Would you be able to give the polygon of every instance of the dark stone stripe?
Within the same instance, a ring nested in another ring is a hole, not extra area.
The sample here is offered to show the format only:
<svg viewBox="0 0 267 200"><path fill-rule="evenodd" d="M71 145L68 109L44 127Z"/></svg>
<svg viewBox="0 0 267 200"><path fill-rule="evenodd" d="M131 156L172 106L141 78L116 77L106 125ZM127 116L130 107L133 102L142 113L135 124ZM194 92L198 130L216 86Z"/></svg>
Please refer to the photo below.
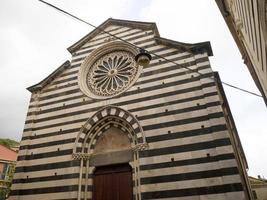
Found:
<svg viewBox="0 0 267 200"><path fill-rule="evenodd" d="M145 33L144 33L138 36L132 37L128 39L125 40L129 42L130 42L137 39L143 38L148 36L155 35L153 34L155 33L151 32L147 34ZM107 43L108 42L104 41L103 42L95 44L90 45L85 48L88 48L89 50L87 51L90 51L86 53L89 53L91 51L93 51L93 49L89 49L90 48L100 46L98 45L103 45ZM83 60L86 57L80 57L82 58L77 58L72 60L72 63L75 62ZM131 35L135 35L142 32L141 30L140 32L136 33L128 34ZM125 37L124 35L123 38ZM154 38L153 39L154 41Z"/></svg>
<svg viewBox="0 0 267 200"><path fill-rule="evenodd" d="M140 81L135 84L135 85L139 85L155 81L162 80L175 77L180 75L184 75L184 72L178 72L169 75L161 76L163 77L154 78L147 80ZM53 108L40 111L34 112L28 112L27 116L29 116L33 114L40 114L50 112L51 109L58 109L56 110L66 109L66 107L62 108L63 107L56 107L58 108ZM52 104L54 104L54 102L50 102L48 103L38 104L38 106L46 106ZM95 101L90 100L92 101L79 102L83 104L81 105L89 104ZM206 69L207 69L211 66L207 65L199 68L199 70ZM66 106L68 106L76 105L77 103L75 104L70 104ZM195 72L197 72L197 70L192 70ZM36 107L32 105L31 105L30 107ZM76 86L79 83L75 83ZM67 107L69 108L71 107Z"/></svg>
<svg viewBox="0 0 267 200"><path fill-rule="evenodd" d="M190 112L197 111L204 109L208 109L206 108L220 105L220 102L213 102L209 103L197 106L185 108L177 110L169 110L168 112L154 113L156 114L146 115L138 117L138 121L139 119L140 121L149 119L161 117L166 116L179 114L184 113Z"/></svg>
<svg viewBox="0 0 267 200"><path fill-rule="evenodd" d="M203 78L210 77L214 74L212 73L208 73L201 76L202 77L197 77L187 78L180 80L160 85L155 85L145 88L139 88L138 90L132 91L126 91L123 95L123 96L127 96L139 93L146 92L151 90L155 90L159 89L176 85L181 84L185 84L194 82L198 81ZM63 106L54 108L38 111L28 112L28 116L35 114L35 115L47 113L52 111L63 110L63 109L65 110L68 108L72 108L73 106L73 104ZM78 102L81 103L86 104L90 104L98 101L96 100L89 100L91 101L82 102ZM61 93L58 93L54 95L58 95L62 96ZM164 78L158 78L158 80L164 80ZM79 88L74 90L78 90L79 92ZM29 123L32 123L32 121L30 120L31 122ZM72 89L71 93L73 91ZM135 84L138 85L140 84ZM64 91L63 93L65 93ZM100 102L99 100L98 102ZM174 76L175 78L175 75ZM27 124L27 121L26 122Z"/></svg>
<svg viewBox="0 0 267 200"><path fill-rule="evenodd" d="M90 42L94 42L109 38L112 36L108 35L103 37L102 37L92 40L90 40ZM117 35L127 32L134 30L136 29L134 29L130 28L132 29L123 30L119 32L113 34L116 35ZM111 31L108 31L111 33L118 30L123 28L124 27L120 27ZM130 33L123 36L122 37L122 38L128 36L133 35L131 34L136 34L137 32L135 33ZM88 48L87 45L86 47L82 47L78 50L81 51L79 50L84 50ZM79 55L79 53L75 53L75 55ZM144 32L142 29L141 31L137 31L140 32ZM105 33L102 33L103 36Z"/></svg>
<svg viewBox="0 0 267 200"><path fill-rule="evenodd" d="M54 91L65 88L71 87L79 84L76 82L74 83L72 83L61 86L56 87L52 88L49 88L42 91L42 94L44 94L48 92ZM179 54L179 51L177 50L172 52L171 52L161 55L161 56L165 57L174 55ZM192 56L190 55L186 55L184 56L180 56L181 60L186 58L190 58ZM69 75L77 74L78 73L78 69L77 71L74 71L67 73L66 74ZM65 78L64 82L68 82L70 80L66 79ZM56 80L55 82L53 82L54 85L58 83ZM58 77L63 77L63 75L61 76ZM65 77L66 75L64 73L64 75Z"/></svg>
<svg viewBox="0 0 267 200"><path fill-rule="evenodd" d="M61 186L50 187L40 188L25 189L17 190L12 190L11 192L11 196L13 196L20 195L18 196L25 195L44 194L51 193L67 192L74 191L78 191L78 183L77 185Z"/></svg>
<svg viewBox="0 0 267 200"><path fill-rule="evenodd" d="M224 146L231 145L229 138L222 138L224 139L219 139L211 141L197 143L191 144L182 145L178 146L174 146L156 149L147 150L139 152L139 156L142 158L146 157L150 157L162 155L172 154L186 152L195 151L213 148Z"/></svg>
<svg viewBox="0 0 267 200"><path fill-rule="evenodd" d="M39 101L45 100L57 97L64 96L66 95L75 93L80 91L79 87L78 89L68 90L69 91L60 92L55 94L49 95L42 97L39 98ZM171 71L176 69L177 71L177 65L172 66L166 67L162 69L158 69L151 71L142 73L142 77L149 76L155 74L163 73L164 72ZM176 61L180 59L175 58L173 59L170 60ZM154 66L163 64L161 63L155 63L155 65ZM191 63L184 63L186 64L182 64L185 66ZM206 59L202 60L204 61L208 58L204 57ZM78 78L76 77L74 78L76 79ZM184 71L183 74L185 74ZM201 75L204 76L206 75ZM73 78L75 77L71 77ZM63 81L62 79L61 81ZM65 79L64 81L66 81ZM68 79L67 81L69 81Z"/></svg>
<svg viewBox="0 0 267 200"><path fill-rule="evenodd" d="M177 65L171 65L171 66L163 68L164 69L159 69L148 72L146 72L142 73L142 76L149 76L154 74L158 74L164 72L172 71L173 70L177 70ZM69 100L85 97L84 95L79 95L75 97L70 97L60 100L52 102L47 103L43 103L43 104L39 102L39 106L51 105L51 104L59 102L63 102ZM65 94L59 93L56 94L55 94L51 97L57 97L58 95L61 96ZM185 63L178 66L184 67L190 64L191 63ZM41 97L39 100L39 101L47 99L49 99L49 97ZM205 61L207 58L205 57L201 59L201 61ZM183 74L185 74L185 72L180 73ZM76 79L77 79L77 77L73 77ZM135 83L138 84L138 83L139 82ZM30 100L33 101L33 99ZM69 81L68 79L67 81Z"/></svg>
<svg viewBox="0 0 267 200"><path fill-rule="evenodd" d="M229 145L231 144L229 138L223 138L225 139L221 139L210 141L191 144L190 144L175 146L161 148L142 151L139 154L141 158L146 157L150 157L154 156L170 154L177 153L192 151L194 151L206 149ZM18 156L18 161L25 160L31 160L44 158L53 157L58 157L62 156L71 155L73 151L73 149L68 149L66 150L58 151L42 153L37 154L33 155L28 155Z"/></svg>
<svg viewBox="0 0 267 200"><path fill-rule="evenodd" d="M163 191L143 192L142 195L142 199L151 199L170 198L178 197L195 196L203 195L216 194L223 193L234 192L243 191L243 187L241 183L235 183L231 184L228 184L212 186L203 187L191 188L182 189L168 190Z"/></svg>
<svg viewBox="0 0 267 200"><path fill-rule="evenodd" d="M77 132L77 134L80 130L80 128L75 128L73 129L68 129L60 131L61 130L57 131L48 133L34 136L26 136L22 137L22 141L24 140L33 139L31 140L42 138L54 136L61 134L60 135L72 133Z"/></svg>
<svg viewBox="0 0 267 200"><path fill-rule="evenodd" d="M198 117L194 117L186 119L171 121L163 123L158 124L154 124L143 126L143 130L145 131L152 130L160 128L170 127L174 126L183 125L190 123L194 123L198 122L205 121L215 118L220 118L224 116L222 112L218 112L220 113L213 113L211 114Z"/></svg>
<svg viewBox="0 0 267 200"><path fill-rule="evenodd" d="M235 158L234 154L223 154L221 155L206 157L191 159L175 161L170 162L158 163L154 164L142 165L140 166L140 170L148 170L166 168L174 167L179 166L183 166L199 164L207 163L216 162L224 160L234 159ZM77 178L79 177L79 173L74 173L76 174L70 174L58 175L43 177L39 177L24 179L13 179L13 184L22 183L42 182L47 181L59 180ZM87 175L90 179L91 175L91 174ZM85 174L82 176L85 177Z"/></svg>
<svg viewBox="0 0 267 200"><path fill-rule="evenodd" d="M202 179L216 177L239 174L238 173L238 171L237 167L232 167L228 168L224 168L213 170L202 171L186 173L180 173L168 175L164 175L158 176L149 177L141 178L141 185L149 184L166 183L179 181L190 180Z"/></svg>
<svg viewBox="0 0 267 200"><path fill-rule="evenodd" d="M63 126L67 124L77 123L81 122L85 122L88 118L84 118L86 119L71 120L73 121L59 123L55 124L48 125L40 127L32 128L28 128L24 129L24 132L29 131L33 131L40 130L48 128L56 127L61 126ZM175 94L182 93L183 93L189 90L193 91L192 90L192 88L186 89L185 89L178 91L174 91L178 93ZM214 86L214 83L210 83L208 84L204 84L201 86L194 88L197 89L201 89L201 87L205 85L205 86L209 85L210 86ZM207 116L202 120L208 120L208 116ZM151 96L148 100L152 99ZM162 95L161 93L159 96ZM177 125L179 125L178 123ZM139 100L140 102L140 99Z"/></svg>
<svg viewBox="0 0 267 200"><path fill-rule="evenodd" d="M226 125L218 125L210 127L198 129L185 131L179 132L171 133L155 136L146 137L146 141L150 143L153 142L168 140L181 138L188 137L196 136L200 135L209 134L213 132L222 131L227 129ZM77 138L69 138L69 139L53 141L51 142L47 142L38 144L26 145L20 146L20 150L27 149L32 149L46 147L52 147L50 146L65 144L70 143L74 143L76 139ZM33 139L35 138L34 136Z"/></svg>
<svg viewBox="0 0 267 200"><path fill-rule="evenodd" d="M33 131L45 129L50 128L67 125L69 124L73 124L81 122L82 122L86 123L84 122L89 119L88 118L84 118L80 119L68 121L58 123L47 125L42 126L33 128L25 129L25 131L27 130ZM178 122L178 120L176 125L181 125L178 123L184 124L191 123L194 121L204 121L209 119L209 116L202 116L200 117L192 118L192 121L189 117L189 119L183 119ZM143 116L137 118L141 121L144 119L151 119L167 115L164 111L164 114L160 113L157 113L153 115L150 115L153 117L145 116ZM222 114L220 113L216 114L212 114L212 116L218 118L222 116ZM165 122L165 127L169 126L168 124L173 122ZM148 126L144 126L144 131L145 129L145 127L150 127ZM198 109L200 107L199 105ZM176 111L171 111L174 112ZM170 111L169 113L171 113ZM160 128L159 126L158 128Z"/></svg>
<svg viewBox="0 0 267 200"><path fill-rule="evenodd" d="M22 138L22 140L31 139L36 139L41 138L48 137L60 134L66 134L70 133L77 132L81 129L80 128L76 128L74 129L70 129L59 131L52 132L40 135L37 135L33 137L31 136L26 136ZM174 103L181 103L189 101L203 98L211 96L217 95L217 92L211 92L213 93L208 93L203 95L190 98L179 99ZM129 110L129 112L141 111L143 109L141 108L147 109L151 109L153 105L151 106L143 107L132 109ZM131 99L130 102L126 101L127 102L118 103L117 105L119 106L126 105L134 102ZM161 94L158 95L152 96L152 99L162 98L166 97ZM165 93L166 96L176 95L175 91L170 93ZM147 101L150 100L150 97L143 97L142 99L143 101ZM96 108L92 108L92 111L96 111L100 109L97 106ZM163 104L159 104L159 106L161 105ZM195 89L196 90L199 88ZM192 91L194 91L193 89Z"/></svg>
<svg viewBox="0 0 267 200"><path fill-rule="evenodd" d="M43 153L28 155L18 156L17 159L17 161L26 160L32 160L45 158L52 157L56 157L60 156L71 155L73 151L73 149L68 149L64 150L56 151Z"/></svg>
<svg viewBox="0 0 267 200"><path fill-rule="evenodd" d="M171 110L167 112L164 112L159 116L159 114L157 113L153 115L158 115L158 117L163 116L166 116L176 114L193 111L204 109L206 109L206 108L220 105L220 102L211 102L209 103L197 106L185 108L177 110ZM38 123L51 120L58 119L66 117L75 116L83 114L92 112L92 108L88 108L90 109L86 109L78 111L67 113L62 114L49 117L40 118L35 120L27 120L25 123L25 124L30 123ZM146 116L142 116L137 119L141 120L145 120L146 118ZM147 115L148 118L151 118L151 115ZM168 105L163 106L166 108L167 106ZM175 105L173 104L168 104L171 105ZM145 110L144 108L141 110ZM66 123L68 123L67 121Z"/></svg>
<svg viewBox="0 0 267 200"><path fill-rule="evenodd" d="M74 167L80 166L80 160L70 160L72 161L57 162L46 164L41 164L29 166L25 166L17 167L16 166L15 173L25 172L41 171L54 169L58 169Z"/></svg>
<svg viewBox="0 0 267 200"><path fill-rule="evenodd" d="M55 145L59 145L73 143L75 142L76 138L67 138L69 139L59 140L44 143L36 144L28 145L20 146L20 150L27 149L32 149L46 147L50 147ZM34 136L33 137L34 139Z"/></svg>
<svg viewBox="0 0 267 200"><path fill-rule="evenodd" d="M230 153L232 154L223 154L214 156L204 157L199 158L182 160L166 162L152 164L142 165L140 166L140 170L149 170L158 169L175 167L179 166L183 166L199 164L205 163L216 162L224 160L235 159L235 158L234 154Z"/></svg>
<svg viewBox="0 0 267 200"><path fill-rule="evenodd" d="M214 132L224 131L228 129L227 128L226 125L222 124L223 125L217 125L205 128L190 130L177 132L173 132L154 136L146 137L146 141L149 143L151 143L161 141L177 139L182 138L197 136L202 135L210 134Z"/></svg>
<svg viewBox="0 0 267 200"><path fill-rule="evenodd" d="M39 182L52 181L68 179L78 178L79 177L79 173L74 173L76 174L72 174L56 175L52 176L40 177L30 178L30 176L27 180L27 178L23 179L13 179L12 183L14 184L23 183L28 183Z"/></svg>

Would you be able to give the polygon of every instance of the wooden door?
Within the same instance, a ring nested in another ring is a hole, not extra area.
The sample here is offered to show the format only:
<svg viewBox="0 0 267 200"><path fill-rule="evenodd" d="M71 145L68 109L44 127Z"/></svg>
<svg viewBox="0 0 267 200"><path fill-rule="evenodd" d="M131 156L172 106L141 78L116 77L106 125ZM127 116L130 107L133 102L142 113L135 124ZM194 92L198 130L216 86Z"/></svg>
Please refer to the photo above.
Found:
<svg viewBox="0 0 267 200"><path fill-rule="evenodd" d="M93 200L132 200L133 193L132 182L132 171L131 167L127 164L124 164L120 165L116 165L100 167L97 167L93 178Z"/></svg>

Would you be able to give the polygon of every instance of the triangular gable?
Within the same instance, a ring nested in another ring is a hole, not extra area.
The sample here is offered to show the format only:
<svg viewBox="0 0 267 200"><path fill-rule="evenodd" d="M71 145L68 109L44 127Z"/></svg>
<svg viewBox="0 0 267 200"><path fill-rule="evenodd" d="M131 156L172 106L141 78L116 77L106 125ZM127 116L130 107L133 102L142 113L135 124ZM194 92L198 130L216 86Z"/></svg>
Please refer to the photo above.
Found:
<svg viewBox="0 0 267 200"><path fill-rule="evenodd" d="M91 32L85 36L77 42L68 48L68 51L72 54L100 33L107 28L112 25L132 28L139 29L147 31L147 30L151 30L154 32L155 36L155 41L159 44L183 50L192 52L194 53L206 51L210 57L211 56L213 55L212 50L210 44L210 42L206 42L196 43L192 44L179 42L163 38L160 37L156 24L151 22L142 22L125 20L115 19L110 18L104 22L99 26ZM46 78L44 79L40 82L39 83L27 88L30 92L34 92L35 91L40 90L49 83L64 70L69 67L70 67L70 63L71 62L67 61L64 63Z"/></svg>
<svg viewBox="0 0 267 200"><path fill-rule="evenodd" d="M86 43L94 37L100 33L106 28L111 25L116 25L125 27L138 28L144 30L153 30L155 34L155 35L159 37L159 33L156 24L152 22L142 22L125 20L115 19L110 18L104 22L91 32L78 41L74 44L68 48L67 48L68 50L71 54L76 51Z"/></svg>

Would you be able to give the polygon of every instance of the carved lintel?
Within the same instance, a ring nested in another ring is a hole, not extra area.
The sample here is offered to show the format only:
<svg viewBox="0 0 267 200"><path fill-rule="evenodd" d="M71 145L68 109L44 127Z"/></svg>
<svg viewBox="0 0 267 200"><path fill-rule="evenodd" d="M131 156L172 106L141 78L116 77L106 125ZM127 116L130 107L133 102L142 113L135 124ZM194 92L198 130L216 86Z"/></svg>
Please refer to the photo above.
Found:
<svg viewBox="0 0 267 200"><path fill-rule="evenodd" d="M72 158L75 160L82 160L80 159L86 160L90 159L91 155L92 154L84 153L74 153L73 155L72 153Z"/></svg>
<svg viewBox="0 0 267 200"><path fill-rule="evenodd" d="M137 151L142 151L148 149L148 144L146 143L141 143L136 145L131 149L136 152Z"/></svg>

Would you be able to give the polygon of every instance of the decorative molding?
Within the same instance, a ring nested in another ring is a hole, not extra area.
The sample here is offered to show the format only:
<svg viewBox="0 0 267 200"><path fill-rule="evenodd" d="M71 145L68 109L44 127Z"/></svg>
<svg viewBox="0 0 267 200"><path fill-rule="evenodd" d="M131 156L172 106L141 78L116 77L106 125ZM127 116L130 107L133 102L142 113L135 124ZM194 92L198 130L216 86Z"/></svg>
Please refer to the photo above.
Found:
<svg viewBox="0 0 267 200"><path fill-rule="evenodd" d="M90 90L94 95L110 97L122 92L129 86L135 78L137 74L137 66L132 54L128 52L124 51L115 51L105 55L98 60L91 66L89 71L87 75L87 85Z"/></svg>
<svg viewBox="0 0 267 200"><path fill-rule="evenodd" d="M93 154L83 153L73 153L72 156L73 160L89 160L92 155Z"/></svg>
<svg viewBox="0 0 267 200"><path fill-rule="evenodd" d="M111 98L120 94L130 88L140 76L142 70L142 66L137 65L133 57L138 53L138 50L131 46L123 42L117 41L113 41L96 49L87 57L85 59L80 68L78 75L78 80L79 86L82 92L87 96L94 99L106 99Z"/></svg>
<svg viewBox="0 0 267 200"><path fill-rule="evenodd" d="M149 148L148 143L141 143L136 145L131 149L135 152L142 151L143 151Z"/></svg>

